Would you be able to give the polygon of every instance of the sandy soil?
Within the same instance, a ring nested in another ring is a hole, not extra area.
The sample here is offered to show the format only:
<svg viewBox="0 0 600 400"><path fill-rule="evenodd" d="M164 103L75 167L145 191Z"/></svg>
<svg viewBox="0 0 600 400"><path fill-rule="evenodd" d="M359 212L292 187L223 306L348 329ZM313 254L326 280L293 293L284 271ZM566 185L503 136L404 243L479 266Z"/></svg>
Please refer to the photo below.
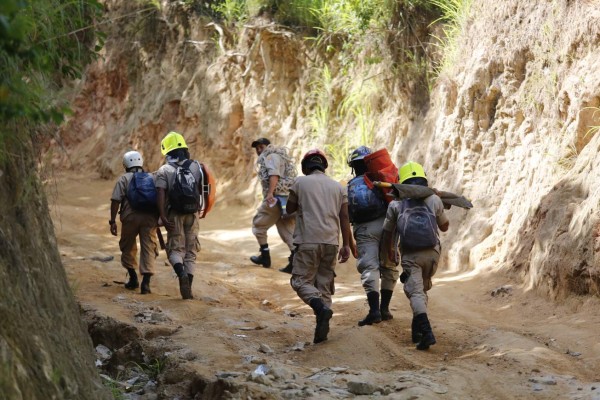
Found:
<svg viewBox="0 0 600 400"><path fill-rule="evenodd" d="M108 223L110 194L114 183L79 175L61 176L47 187L61 255L71 284L80 302L116 319L143 327L133 316L141 309L158 306L169 319L163 323L179 330L170 338L200 355L192 363L197 370L210 375L220 371L250 372L257 366L246 361L255 356L294 372L295 377L313 385L315 399L342 396L326 388L345 387L351 380L392 387L390 398L513 399L600 399L600 305L597 298L573 298L556 305L527 292L502 274L465 276L440 272L430 293L429 313L438 343L426 352L416 351L410 340L410 307L399 285L392 301L393 320L373 326L358 327L357 322L368 310L354 260L337 266L336 294L334 298L334 316L328 341L318 345L307 344L302 351L291 350L299 342L311 342L315 320L309 308L299 300L289 285L289 275L255 266L247 260L258 248L249 228L254 210L218 206L201 224L200 239L202 246L193 290L196 299L187 302L180 299L176 280L163 252L159 257L150 296L129 291L113 281L126 281L125 272L119 261L118 239L110 235ZM287 250L273 230L270 239L275 268L287 262ZM512 283L512 292L491 296L492 290ZM110 262L94 261L92 256L115 256ZM273 354L263 354L258 349L262 343L273 349Z"/></svg>

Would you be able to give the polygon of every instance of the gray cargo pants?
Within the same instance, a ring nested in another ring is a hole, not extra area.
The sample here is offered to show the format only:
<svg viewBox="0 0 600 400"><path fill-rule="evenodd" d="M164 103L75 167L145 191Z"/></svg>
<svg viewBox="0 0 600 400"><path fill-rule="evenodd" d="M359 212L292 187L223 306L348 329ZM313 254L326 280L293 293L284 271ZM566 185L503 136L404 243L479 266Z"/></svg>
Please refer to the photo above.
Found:
<svg viewBox="0 0 600 400"><path fill-rule="evenodd" d="M361 283L367 294L371 292L380 292L380 278L381 280L381 289L389 290L393 291L399 276L398 267L392 263L386 263L382 267L379 262L380 242L382 235L385 216L382 217L368 222L353 224L353 233L358 250L357 269L361 276Z"/></svg>
<svg viewBox="0 0 600 400"><path fill-rule="evenodd" d="M414 316L427 312L427 305L428 297L426 292L430 290L432 286L432 276L436 273L440 254L434 249L428 249L412 252L403 252L401 258L401 263L403 270L410 274L407 281L404 284L404 291L410 302L411 307Z"/></svg>

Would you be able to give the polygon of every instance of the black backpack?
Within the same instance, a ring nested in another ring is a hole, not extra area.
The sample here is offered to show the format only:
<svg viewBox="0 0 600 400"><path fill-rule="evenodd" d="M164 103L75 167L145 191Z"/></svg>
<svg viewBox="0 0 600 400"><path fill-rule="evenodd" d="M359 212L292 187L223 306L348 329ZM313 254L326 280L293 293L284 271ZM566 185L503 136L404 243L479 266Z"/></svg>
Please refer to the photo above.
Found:
<svg viewBox="0 0 600 400"><path fill-rule="evenodd" d="M397 222L397 229L399 236L401 245L403 249L413 249L417 250L435 247L439 243L438 228L435 214L429 208L423 199L404 199L402 202Z"/></svg>
<svg viewBox="0 0 600 400"><path fill-rule="evenodd" d="M154 180L151 174L146 172L134 172L132 179L128 186L126 196L129 203L134 210L144 212L158 212L157 203L157 192L155 186Z"/></svg>
<svg viewBox="0 0 600 400"><path fill-rule="evenodd" d="M199 185L191 171L189 166L195 161L191 160L186 160L182 165L178 166L176 170L175 181L173 187L169 192L169 203L172 209L183 214L189 214L196 213L200 207L200 198Z"/></svg>

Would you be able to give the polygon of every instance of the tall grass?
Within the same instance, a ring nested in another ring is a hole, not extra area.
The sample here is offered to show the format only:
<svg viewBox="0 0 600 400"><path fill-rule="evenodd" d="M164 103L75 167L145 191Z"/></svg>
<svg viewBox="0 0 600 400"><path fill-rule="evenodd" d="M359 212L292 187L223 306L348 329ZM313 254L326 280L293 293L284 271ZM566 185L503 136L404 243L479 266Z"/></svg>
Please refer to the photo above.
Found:
<svg viewBox="0 0 600 400"><path fill-rule="evenodd" d="M334 88L333 77L329 67L325 65L314 80L310 83L310 97L314 103L314 107L313 112L310 118L311 137L314 141L320 138L326 138L331 127L332 108L335 101L333 93Z"/></svg>
<svg viewBox="0 0 600 400"><path fill-rule="evenodd" d="M458 55L457 42L458 37L468 21L471 12L472 0L429 0L432 5L441 11L441 17L434 22L443 22L443 37L436 37L442 49L443 54L441 63L435 70L439 73L449 70L456 63Z"/></svg>
<svg viewBox="0 0 600 400"><path fill-rule="evenodd" d="M232 25L236 22L245 21L248 17L248 5L246 0L226 0L212 5L213 10L220 14L227 24Z"/></svg>

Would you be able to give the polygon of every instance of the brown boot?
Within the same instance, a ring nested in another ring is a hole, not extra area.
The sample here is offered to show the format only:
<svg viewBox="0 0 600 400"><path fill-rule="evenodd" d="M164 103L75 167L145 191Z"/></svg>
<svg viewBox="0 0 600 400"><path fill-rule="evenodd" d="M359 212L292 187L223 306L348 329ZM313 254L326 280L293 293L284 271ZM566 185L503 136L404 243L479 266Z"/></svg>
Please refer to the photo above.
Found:
<svg viewBox="0 0 600 400"><path fill-rule="evenodd" d="M174 270L178 277L179 283L180 293L183 299L192 299L191 289L188 275L185 273L183 264L178 263L173 266Z"/></svg>

